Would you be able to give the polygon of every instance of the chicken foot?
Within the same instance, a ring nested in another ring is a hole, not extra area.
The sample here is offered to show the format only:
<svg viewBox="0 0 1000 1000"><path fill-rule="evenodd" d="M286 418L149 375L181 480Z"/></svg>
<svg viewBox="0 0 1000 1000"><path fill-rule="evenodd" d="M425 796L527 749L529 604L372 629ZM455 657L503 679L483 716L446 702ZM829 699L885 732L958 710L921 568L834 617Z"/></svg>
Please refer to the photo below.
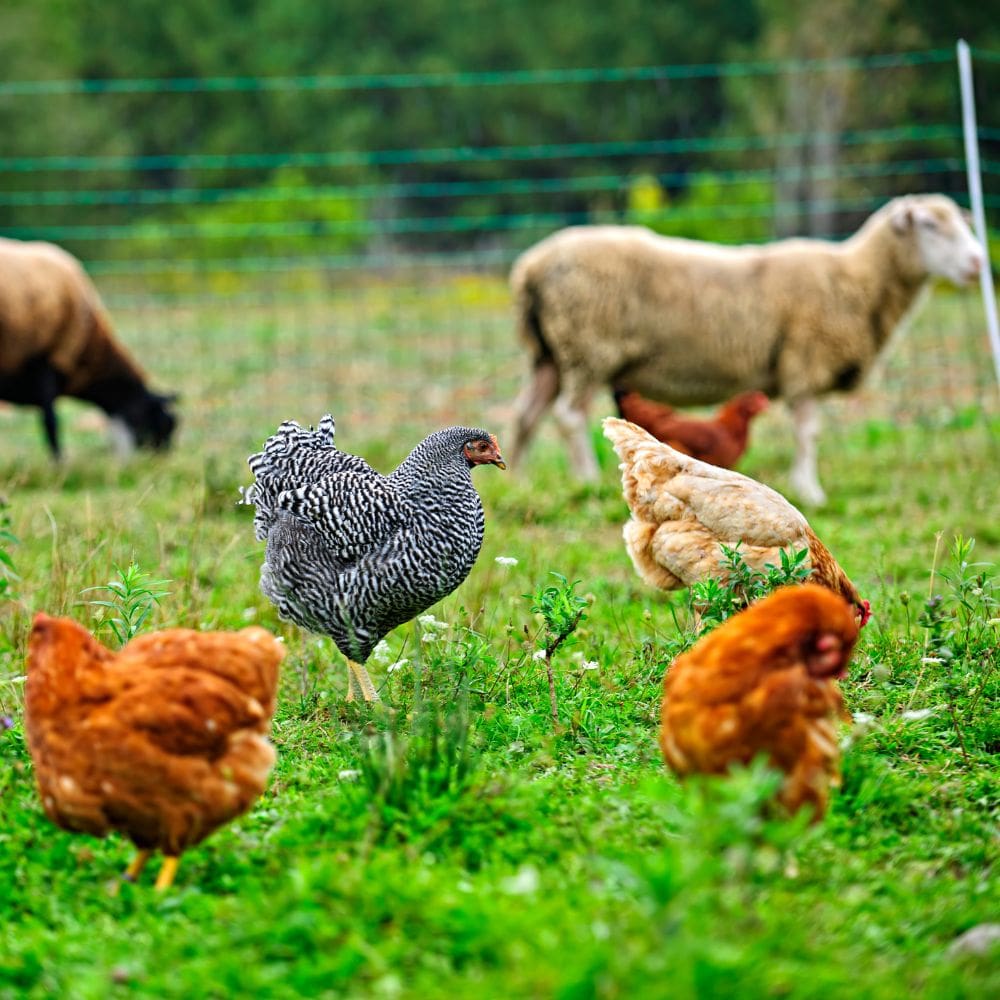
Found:
<svg viewBox="0 0 1000 1000"><path fill-rule="evenodd" d="M151 855L152 851L148 849L140 849L133 860L128 866L122 876L122 881L135 882L143 870Z"/></svg>
<svg viewBox="0 0 1000 1000"><path fill-rule="evenodd" d="M179 856L174 856L166 855L164 859L154 886L156 891L163 891L169 888L173 883L179 863Z"/></svg>
<svg viewBox="0 0 1000 1000"><path fill-rule="evenodd" d="M347 701L355 701L359 695L366 702L377 703L381 700L367 671L363 665L348 659L348 688Z"/></svg>
<svg viewBox="0 0 1000 1000"><path fill-rule="evenodd" d="M121 876L120 882L113 884L110 889L111 896L117 896L119 891L121 882L127 882L134 883L138 878L153 852L148 849L140 849Z"/></svg>

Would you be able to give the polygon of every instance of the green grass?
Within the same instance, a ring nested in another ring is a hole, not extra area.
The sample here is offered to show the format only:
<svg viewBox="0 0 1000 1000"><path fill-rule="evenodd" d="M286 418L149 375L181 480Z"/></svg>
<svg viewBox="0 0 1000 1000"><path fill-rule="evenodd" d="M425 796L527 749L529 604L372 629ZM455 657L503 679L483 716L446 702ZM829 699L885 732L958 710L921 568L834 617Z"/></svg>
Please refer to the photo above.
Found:
<svg viewBox="0 0 1000 1000"><path fill-rule="evenodd" d="M72 455L60 470L49 466L28 415L5 418L21 437L0 460L0 493L9 503L14 600L0 606L0 712L13 720L0 745L0 997L598 997L982 997L1000 991L996 957L950 955L949 944L970 926L996 919L998 616L972 584L946 581L953 536L976 537L972 560L1000 562L996 421L984 415L909 423L858 419L835 430L823 449L822 474L832 502L810 520L874 607L843 690L850 708L872 718L846 742L843 785L822 825L763 818L771 776L753 769L706 789L680 785L664 770L655 741L665 649L675 631L668 598L637 579L619 540L624 513L611 450L598 438L604 479L596 489L572 485L562 450L543 439L527 475L476 470L487 513L487 543L468 581L432 611L447 631L404 625L388 637L389 661L408 660L399 670L369 664L387 704L381 709L345 704L346 669L331 644L279 621L256 587L263 546L253 540L249 509L235 506L236 486L248 482L244 456L270 428L271 410L309 420L334 407L341 443L388 468L417 440L409 424L434 425L411 407L402 432L388 418L353 424L329 397L310 413L291 384L245 422L228 409L214 436L206 407L215 368L193 374L191 419L176 451L117 467L85 425L86 411L68 407ZM185 855L174 890L156 896L148 878L112 897L107 890L132 853L121 837L98 841L61 832L46 820L37 799L20 719L24 645L32 611L72 615L94 626L105 610L82 604L132 562L169 590L142 625L234 629L256 621L284 636L288 649L273 737L279 757L271 785L252 811ZM586 618L552 657L561 721L553 726L545 664L531 656L546 640L530 596L551 583L561 573L587 601ZM777 415L758 434L743 469L785 488L789 439ZM942 593L956 615L920 620L930 592ZM974 609L962 618L957 593Z"/></svg>

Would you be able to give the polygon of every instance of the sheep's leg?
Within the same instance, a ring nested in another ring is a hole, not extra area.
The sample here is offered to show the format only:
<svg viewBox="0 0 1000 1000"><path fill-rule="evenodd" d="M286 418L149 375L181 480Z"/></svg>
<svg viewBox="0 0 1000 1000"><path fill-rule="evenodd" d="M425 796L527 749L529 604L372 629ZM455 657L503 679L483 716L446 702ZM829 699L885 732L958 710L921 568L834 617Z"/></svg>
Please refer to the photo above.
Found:
<svg viewBox="0 0 1000 1000"><path fill-rule="evenodd" d="M577 477L584 482L597 482L599 478L599 469L595 453L588 433L587 406L589 399L589 393L581 388L571 392L564 388L557 398L553 407L553 415L567 444L569 450L571 464Z"/></svg>
<svg viewBox="0 0 1000 1000"><path fill-rule="evenodd" d="M57 459L60 457L60 447L58 437L58 428L54 406L54 401L50 400L42 404L42 418L45 434L53 457Z"/></svg>
<svg viewBox="0 0 1000 1000"><path fill-rule="evenodd" d="M41 409L44 430L53 458L60 458L60 449L57 420L55 409L55 401L58 396L57 376L48 366L44 366L39 372L36 386L38 403Z"/></svg>
<svg viewBox="0 0 1000 1000"><path fill-rule="evenodd" d="M519 466L537 428L538 423L557 395L559 388L559 376L557 366L549 359L537 363L530 380L524 387L514 405L514 419L508 440L504 442L504 449L509 464L515 469Z"/></svg>
<svg viewBox="0 0 1000 1000"><path fill-rule="evenodd" d="M792 488L802 501L810 505L821 505L826 501L826 495L819 482L817 464L817 441L821 425L821 421L817 401L811 398L799 399L791 404L796 436L796 453L790 477Z"/></svg>

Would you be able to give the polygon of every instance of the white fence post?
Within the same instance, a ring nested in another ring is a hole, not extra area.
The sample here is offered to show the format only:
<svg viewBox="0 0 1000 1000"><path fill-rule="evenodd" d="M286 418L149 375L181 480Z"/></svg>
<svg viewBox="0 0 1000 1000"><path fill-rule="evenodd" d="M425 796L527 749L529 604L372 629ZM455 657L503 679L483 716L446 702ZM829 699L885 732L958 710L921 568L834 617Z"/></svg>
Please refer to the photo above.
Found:
<svg viewBox="0 0 1000 1000"><path fill-rule="evenodd" d="M983 248L985 259L980 275L980 282L989 337L992 349L998 383L1000 383L1000 328L989 257L988 237L984 210L978 148L978 140L970 47L963 39L957 42L957 50L969 195L975 230Z"/></svg>

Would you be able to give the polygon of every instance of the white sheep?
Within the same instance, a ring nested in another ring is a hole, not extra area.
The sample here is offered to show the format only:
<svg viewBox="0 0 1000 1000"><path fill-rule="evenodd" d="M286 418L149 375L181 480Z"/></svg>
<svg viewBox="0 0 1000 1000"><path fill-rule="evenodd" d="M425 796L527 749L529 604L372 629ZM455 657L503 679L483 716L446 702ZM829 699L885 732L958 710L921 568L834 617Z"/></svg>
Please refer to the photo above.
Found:
<svg viewBox="0 0 1000 1000"><path fill-rule="evenodd" d="M794 416L797 449L791 476L792 487L806 503L822 503L825 497L817 476L818 395L855 387L934 275L962 286L978 277L985 255L955 202L942 195L915 195L894 199L873 214L853 236L840 243L809 239L788 239L765 245L730 247L656 235L643 227L585 226L560 230L525 251L512 267L511 282L521 339L533 356L533 372L515 406L515 420L507 450L512 461L518 461L549 405L570 450L571 461L580 478L595 480L599 471L587 430L587 408L593 392L606 384L679 406L716 403L752 389L786 400Z"/></svg>
<svg viewBox="0 0 1000 1000"><path fill-rule="evenodd" d="M56 458L61 452L54 404L57 397L64 395L95 403L109 415L112 436L121 451L140 444L160 449L167 446L177 420L168 407L175 397L149 392L142 371L115 336L99 295L77 259L54 244L0 238L0 400L40 407L49 448Z"/></svg>

